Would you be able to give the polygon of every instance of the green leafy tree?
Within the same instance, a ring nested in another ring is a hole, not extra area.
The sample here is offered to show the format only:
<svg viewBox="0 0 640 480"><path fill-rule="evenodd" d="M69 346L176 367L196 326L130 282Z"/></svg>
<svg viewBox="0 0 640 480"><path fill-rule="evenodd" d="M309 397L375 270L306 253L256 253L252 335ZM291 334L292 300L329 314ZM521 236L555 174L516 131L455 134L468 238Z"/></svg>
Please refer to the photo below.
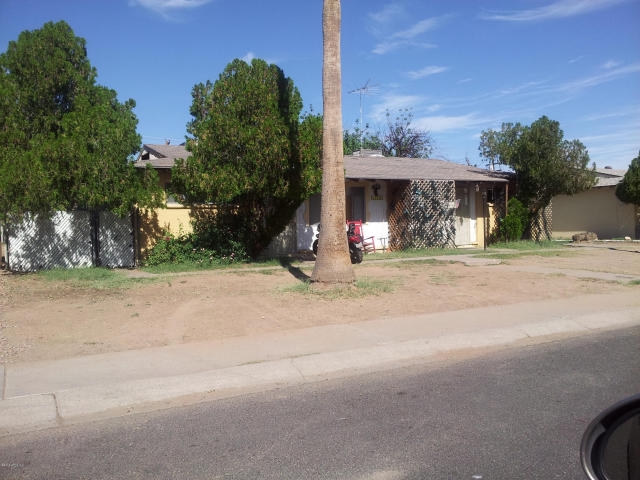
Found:
<svg viewBox="0 0 640 480"><path fill-rule="evenodd" d="M195 230L204 238L209 230L211 242L218 242L222 237L242 243L253 257L266 247L271 239L282 231L303 199L318 189L317 181L318 159L314 165L313 157L318 147L312 137L317 128L317 118L309 115L300 122L302 99L292 80L286 77L278 66L268 64L263 60L255 59L249 64L236 58L225 69L214 84L209 81L195 85L192 92L193 100L190 112L193 118L187 126L189 137L186 146L191 156L176 163L172 171L172 187L175 193L182 195L192 204L215 203L215 215L196 221Z"/></svg>
<svg viewBox="0 0 640 480"><path fill-rule="evenodd" d="M135 103L132 99L120 104L116 92L96 83L96 71L89 62L84 39L75 36L69 25L62 21L57 23L48 22L39 30L21 32L16 42L11 40L6 51L0 55L0 213L5 222L27 213L41 213L78 208L107 208L124 215L135 205L154 206L160 203L162 196L154 170L137 172L129 158L139 150L141 137L136 133L137 119L133 111Z"/></svg>
<svg viewBox="0 0 640 480"><path fill-rule="evenodd" d="M369 127L367 124L364 129L361 129L358 121L353 130L345 130L343 134L343 150L345 155L350 155L357 151L364 149L379 150L383 150L383 143L378 134L373 134L369 131Z"/></svg>
<svg viewBox="0 0 640 480"><path fill-rule="evenodd" d="M595 166L589 170L588 165L590 160L586 147L578 140L566 140L558 122L543 116L529 126L507 123L502 125L502 129L498 132L491 130L482 132L479 149L482 156L491 162L505 165L513 169L516 175L517 191L516 195L528 209L532 218L536 218L538 213L550 203L553 196L561 194L571 195L592 187L595 183Z"/></svg>
<svg viewBox="0 0 640 480"><path fill-rule="evenodd" d="M623 203L631 203L640 206L640 154L632 160L627 171L624 176L622 181L616 186L616 195Z"/></svg>
<svg viewBox="0 0 640 480"><path fill-rule="evenodd" d="M323 116L313 113L312 110L303 114L299 128L299 138L298 140L302 174L301 185L303 195L309 196L312 194L319 193L321 189L322 179L321 159L323 154L322 141Z"/></svg>

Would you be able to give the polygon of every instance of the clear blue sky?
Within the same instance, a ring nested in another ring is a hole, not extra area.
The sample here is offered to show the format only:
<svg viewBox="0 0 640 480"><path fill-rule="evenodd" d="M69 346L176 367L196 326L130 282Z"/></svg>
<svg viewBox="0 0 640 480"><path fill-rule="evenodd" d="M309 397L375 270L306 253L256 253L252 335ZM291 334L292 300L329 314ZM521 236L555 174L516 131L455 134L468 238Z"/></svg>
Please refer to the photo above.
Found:
<svg viewBox="0 0 640 480"><path fill-rule="evenodd" d="M567 139L581 139L598 167L626 168L640 149L640 0L397 0L342 0L343 123L346 130L360 118L360 95L351 92L368 83L371 92L363 97L364 121L376 129L385 126L385 111L412 108L415 127L430 130L436 143L435 158L484 165L477 152L481 130L500 127L502 122L530 123L543 115L559 121ZM0 0L0 51L23 30L35 30L48 21L66 20L77 35L86 39L89 59L98 72L98 82L117 91L121 100L132 98L137 102L138 129L145 143L183 142L194 84L216 79L231 59L258 57L279 65L300 89L306 108L321 112L321 65L322 59L321 0Z"/></svg>

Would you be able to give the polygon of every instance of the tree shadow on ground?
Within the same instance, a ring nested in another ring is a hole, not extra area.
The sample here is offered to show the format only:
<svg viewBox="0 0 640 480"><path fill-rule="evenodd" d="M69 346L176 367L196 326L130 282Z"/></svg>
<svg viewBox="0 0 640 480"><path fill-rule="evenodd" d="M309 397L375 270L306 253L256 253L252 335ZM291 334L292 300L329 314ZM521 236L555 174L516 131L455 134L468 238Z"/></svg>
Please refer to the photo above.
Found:
<svg viewBox="0 0 640 480"><path fill-rule="evenodd" d="M630 253L640 253L640 250L630 250L625 248L613 247L608 247L609 250L625 252Z"/></svg>
<svg viewBox="0 0 640 480"><path fill-rule="evenodd" d="M310 281L310 276L306 274L298 267L292 265L290 258L284 257L280 257L279 260L281 266L287 269L291 275L302 282L306 282Z"/></svg>

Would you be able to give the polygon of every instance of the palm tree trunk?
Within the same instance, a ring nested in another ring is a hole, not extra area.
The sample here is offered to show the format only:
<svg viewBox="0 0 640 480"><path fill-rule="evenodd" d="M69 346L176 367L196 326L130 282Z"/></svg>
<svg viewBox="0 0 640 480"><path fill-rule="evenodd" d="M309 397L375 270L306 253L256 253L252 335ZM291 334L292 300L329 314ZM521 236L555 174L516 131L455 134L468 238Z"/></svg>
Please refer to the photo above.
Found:
<svg viewBox="0 0 640 480"><path fill-rule="evenodd" d="M319 239L317 259L311 278L311 282L326 283L354 283L355 274L350 261L346 232L345 187L342 137L341 84L340 34L341 22L341 9L340 0L324 0L323 7L323 166L321 207L321 220L322 229Z"/></svg>

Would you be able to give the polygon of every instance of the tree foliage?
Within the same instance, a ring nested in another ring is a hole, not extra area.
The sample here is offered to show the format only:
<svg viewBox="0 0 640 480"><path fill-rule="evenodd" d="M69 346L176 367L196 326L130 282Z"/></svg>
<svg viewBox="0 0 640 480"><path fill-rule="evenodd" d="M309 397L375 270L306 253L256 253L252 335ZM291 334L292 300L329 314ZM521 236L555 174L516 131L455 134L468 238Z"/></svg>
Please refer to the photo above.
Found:
<svg viewBox="0 0 640 480"><path fill-rule="evenodd" d="M318 145L313 136L318 129L317 118L310 114L300 121L302 99L292 80L286 77L280 68L259 59L252 60L251 65L236 58L226 67L214 84L209 81L195 85L192 92L193 100L190 112L193 118L186 127L191 137L187 139L186 149L192 153L188 158L177 162L172 171L172 187L175 193L183 195L189 203L213 203L216 207L216 214L205 219L195 227L201 238L205 237L203 230L209 228L216 232L224 231L245 245L249 254L256 255L287 225L300 202L318 189Z"/></svg>
<svg viewBox="0 0 640 480"><path fill-rule="evenodd" d="M640 152L637 157L632 160L627 171L624 176L622 181L616 186L616 195L623 203L631 203L640 206Z"/></svg>
<svg viewBox="0 0 640 480"><path fill-rule="evenodd" d="M299 128L299 149L301 165L301 181L302 195L307 197L312 194L319 193L321 189L322 179L322 171L320 163L323 155L322 140L323 119L322 115L315 114L312 110L303 114Z"/></svg>
<svg viewBox="0 0 640 480"><path fill-rule="evenodd" d="M413 114L409 109L399 110L398 114L392 121L392 114L388 111L386 112L387 124L387 128L383 138L383 154L387 156L413 158L426 158L430 157L433 151L433 139L428 131L423 130L412 127Z"/></svg>
<svg viewBox="0 0 640 480"><path fill-rule="evenodd" d="M378 134L371 133L367 124L364 128L360 128L359 121L352 131L346 129L343 134L343 150L345 155L350 155L357 151L364 149L377 150L383 150L383 143Z"/></svg>
<svg viewBox="0 0 640 480"><path fill-rule="evenodd" d="M129 158L139 150L140 136L136 133L137 119L133 111L135 103L132 99L120 104L115 91L96 84L96 71L89 62L84 39L75 36L69 25L62 21L57 23L48 22L39 30L21 32L16 42L11 40L6 51L0 55L0 211L5 220L27 213L41 213L78 208L107 208L123 215L135 205L154 206L160 202L162 194L154 171L137 172Z"/></svg>
<svg viewBox="0 0 640 480"><path fill-rule="evenodd" d="M500 220L499 232L502 240L509 242L510 241L517 241L521 239L529 221L529 212L525 206L515 197L511 197L508 202L508 213Z"/></svg>
<svg viewBox="0 0 640 480"><path fill-rule="evenodd" d="M420 158L429 158L433 152L434 142L430 132L412 127L413 115L409 109L405 109L398 112L394 119L390 111L386 111L386 119L387 123L385 132L370 133L368 124L362 130L357 123L353 131L345 130L343 138L344 154L349 155L356 151L363 149L381 150L383 155L393 157Z"/></svg>
<svg viewBox="0 0 640 480"><path fill-rule="evenodd" d="M488 130L482 132L479 149L482 156L494 164L502 164L512 168L516 175L517 189L516 195L534 216L551 202L552 197L559 194L571 195L592 187L595 183L595 166L589 170L589 156L585 146L578 140L566 140L558 122L543 116L528 126L509 123L503 124L500 131Z"/></svg>

